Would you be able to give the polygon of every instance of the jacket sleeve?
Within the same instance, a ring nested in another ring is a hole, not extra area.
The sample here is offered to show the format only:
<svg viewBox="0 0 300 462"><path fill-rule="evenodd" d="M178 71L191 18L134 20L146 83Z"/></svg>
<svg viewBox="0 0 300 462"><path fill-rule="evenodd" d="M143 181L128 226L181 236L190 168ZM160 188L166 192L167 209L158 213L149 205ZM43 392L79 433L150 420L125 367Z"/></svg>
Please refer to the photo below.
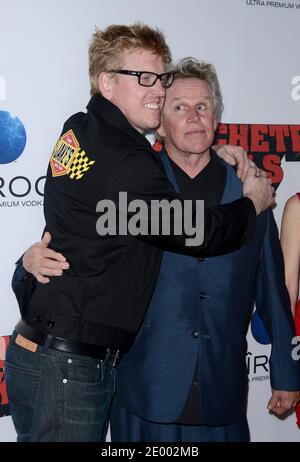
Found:
<svg viewBox="0 0 300 462"><path fill-rule="evenodd" d="M177 234L172 226L174 220L171 213L171 226L169 235L163 235L160 228L158 235L141 235L137 237L159 248L198 257L218 255L231 252L238 249L252 238L254 233L256 220L256 213L254 205L249 198L243 198L228 204L204 209L204 238L202 244L192 247L186 245L186 239L192 237L185 232L185 226L182 222L182 234ZM173 187L155 156L149 152L141 151L136 151L124 157L116 169L115 167L107 180L106 197L114 202L118 209L119 193L126 192L128 201L142 200L149 205L148 210L150 210L150 202L154 200L158 201L165 200L171 201L176 200L180 202L184 208L183 200ZM192 221L194 228L196 221L196 201L192 203ZM147 216L148 224L151 220L151 216Z"/></svg>
<svg viewBox="0 0 300 462"><path fill-rule="evenodd" d="M296 347L292 343L292 339L295 335L294 324L290 306L290 301L287 289L285 285L283 256L278 235L278 231L272 211L268 209L267 213L267 222L258 270L256 275L255 298L257 311L261 318L271 340L270 371L271 383L272 389L289 391L300 389L300 361L293 359L292 350Z"/></svg>
<svg viewBox="0 0 300 462"><path fill-rule="evenodd" d="M34 276L26 272L22 264L23 254L16 263L16 267L13 275L12 282L12 288L14 292L18 302L21 315L24 316L26 311L27 306L30 300L32 294L36 286L36 280Z"/></svg>

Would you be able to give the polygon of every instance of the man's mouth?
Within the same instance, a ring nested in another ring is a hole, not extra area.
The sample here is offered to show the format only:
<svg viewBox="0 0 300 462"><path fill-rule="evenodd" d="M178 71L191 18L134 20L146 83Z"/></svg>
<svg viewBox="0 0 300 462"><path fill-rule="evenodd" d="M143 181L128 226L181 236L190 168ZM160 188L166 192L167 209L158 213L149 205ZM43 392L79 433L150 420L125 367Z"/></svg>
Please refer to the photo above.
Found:
<svg viewBox="0 0 300 462"><path fill-rule="evenodd" d="M156 110L160 110L161 108L160 104L158 103L147 103L144 105L147 109Z"/></svg>
<svg viewBox="0 0 300 462"><path fill-rule="evenodd" d="M205 130L201 129L192 129L194 130L190 130L186 132L185 131L185 135L195 135L204 134L205 132Z"/></svg>

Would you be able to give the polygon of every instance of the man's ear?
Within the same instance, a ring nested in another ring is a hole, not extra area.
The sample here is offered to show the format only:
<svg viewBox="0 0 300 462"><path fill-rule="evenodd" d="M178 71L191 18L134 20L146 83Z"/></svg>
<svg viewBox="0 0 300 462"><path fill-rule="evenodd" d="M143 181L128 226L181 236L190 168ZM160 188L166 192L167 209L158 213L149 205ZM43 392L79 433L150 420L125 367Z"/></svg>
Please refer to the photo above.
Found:
<svg viewBox="0 0 300 462"><path fill-rule="evenodd" d="M111 100L112 96L112 78L110 74L106 72L101 72L98 78L98 84L100 92L102 95L104 97L109 100Z"/></svg>

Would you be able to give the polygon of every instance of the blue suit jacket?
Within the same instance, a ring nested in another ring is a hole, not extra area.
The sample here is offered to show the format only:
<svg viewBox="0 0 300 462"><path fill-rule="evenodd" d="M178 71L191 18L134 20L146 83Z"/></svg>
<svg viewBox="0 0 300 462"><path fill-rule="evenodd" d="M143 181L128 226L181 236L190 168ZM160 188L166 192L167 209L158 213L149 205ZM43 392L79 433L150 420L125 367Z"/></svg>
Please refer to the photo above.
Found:
<svg viewBox="0 0 300 462"><path fill-rule="evenodd" d="M246 336L255 298L257 310L263 321L272 342L270 362L271 384L275 390L300 390L300 363L291 359L292 344L291 339L295 334L289 298L284 281L284 267L277 229L272 212L269 210L258 217L255 236L249 244L238 251L223 256L208 258L203 261L169 252L164 252L159 278L149 307L135 342L118 367L116 401L133 414L155 422L175 422L181 413L189 393L197 361L200 367L199 388L201 408L204 423L208 425L222 425L236 420L246 413L248 380L245 356L247 349ZM231 167L223 165L226 170L226 182L221 203L230 202L242 196L242 185ZM172 168L164 151L162 159L169 178L178 189Z"/></svg>

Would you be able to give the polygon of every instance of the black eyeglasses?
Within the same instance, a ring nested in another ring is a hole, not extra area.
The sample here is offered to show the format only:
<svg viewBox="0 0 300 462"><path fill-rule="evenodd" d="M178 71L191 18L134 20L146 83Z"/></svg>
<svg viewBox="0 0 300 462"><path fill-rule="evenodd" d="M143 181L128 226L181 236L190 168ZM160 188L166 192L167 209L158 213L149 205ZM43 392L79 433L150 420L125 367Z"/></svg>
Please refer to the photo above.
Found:
<svg viewBox="0 0 300 462"><path fill-rule="evenodd" d="M174 73L169 72L161 74L157 74L152 72L142 71L138 71L126 70L120 69L122 70L113 70L107 72L111 72L138 77L138 83L142 86L149 87L154 86L158 79L162 82L161 83L162 87L167 88L171 86L173 82L174 78Z"/></svg>

